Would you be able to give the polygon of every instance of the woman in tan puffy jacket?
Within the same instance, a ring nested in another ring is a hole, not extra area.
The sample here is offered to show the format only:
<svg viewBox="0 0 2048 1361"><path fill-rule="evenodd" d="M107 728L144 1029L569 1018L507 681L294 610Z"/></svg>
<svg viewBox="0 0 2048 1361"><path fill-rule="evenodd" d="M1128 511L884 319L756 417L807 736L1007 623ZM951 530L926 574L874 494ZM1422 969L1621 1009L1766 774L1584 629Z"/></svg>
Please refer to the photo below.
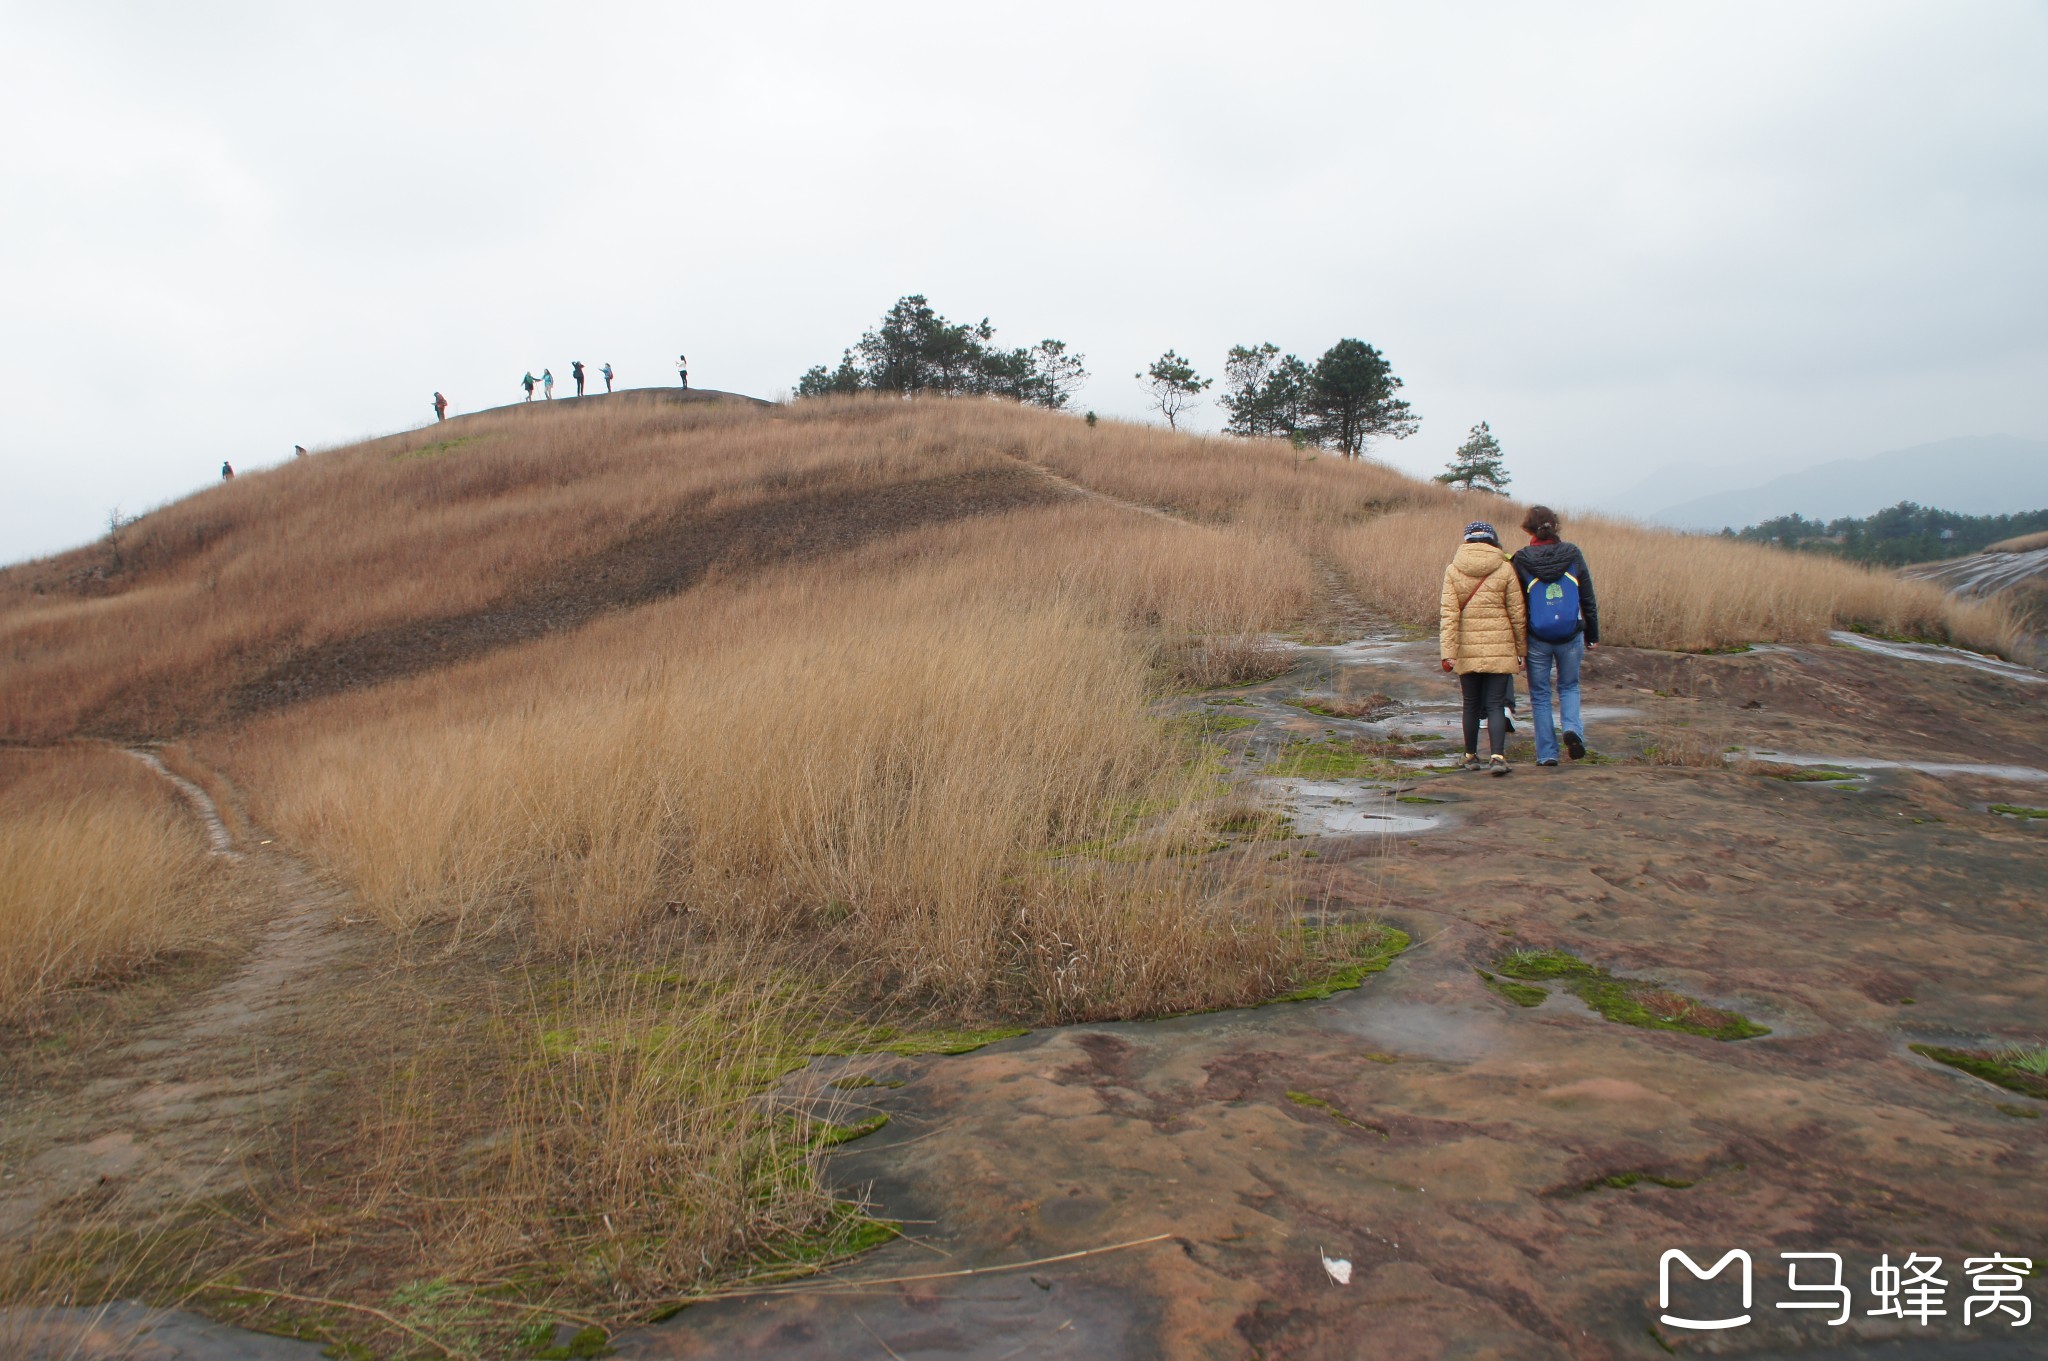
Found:
<svg viewBox="0 0 2048 1361"><path fill-rule="evenodd" d="M1493 525L1477 521L1467 525L1464 540L1444 574L1440 605L1440 652L1442 669L1459 675L1463 696L1464 769L1479 770L1478 727L1485 718L1491 754L1489 766L1492 775L1505 777L1509 769L1505 755L1508 704L1514 673L1521 669L1526 654L1527 612L1515 571L1500 547Z"/></svg>

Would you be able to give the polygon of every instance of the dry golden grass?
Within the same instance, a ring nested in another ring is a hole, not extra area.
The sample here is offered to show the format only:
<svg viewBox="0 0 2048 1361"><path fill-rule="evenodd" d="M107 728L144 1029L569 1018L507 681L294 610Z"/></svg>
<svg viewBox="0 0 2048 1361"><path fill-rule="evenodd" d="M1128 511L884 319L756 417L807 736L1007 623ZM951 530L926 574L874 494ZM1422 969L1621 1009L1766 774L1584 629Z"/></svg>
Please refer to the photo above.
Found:
<svg viewBox="0 0 2048 1361"><path fill-rule="evenodd" d="M1989 545L1985 551L1989 552L2016 553L2048 548L2048 530L2013 537Z"/></svg>
<svg viewBox="0 0 2048 1361"><path fill-rule="evenodd" d="M1011 464L970 434L978 413L863 404L848 410L774 412L731 404L679 405L626 395L572 410L514 409L345 448L242 477L152 512L125 528L119 539L0 571L0 738L43 739L67 733L125 693L143 695L128 707L212 717L201 699L257 674L294 649L397 624L473 611L537 576L684 513L709 517L801 493L820 495Z"/></svg>
<svg viewBox="0 0 2048 1361"><path fill-rule="evenodd" d="M0 1024L21 1022L59 989L129 974L169 952L198 944L207 934L204 893L213 876L205 838L194 818L159 781L131 757L80 745L45 751L0 751Z"/></svg>
<svg viewBox="0 0 2048 1361"><path fill-rule="evenodd" d="M1832 628L1865 628L1890 635L1927 638L1988 651L2005 651L2013 645L2011 613L1999 602L1960 601L1933 585L1822 557L1704 536L1685 536L1589 517L1568 521L1563 533L1584 549L1597 589L1604 644L1699 651L1767 641L1808 642L1823 639ZM1464 523L1482 513L1502 530L1503 546L1511 552L1527 538L1513 531L1523 507L1491 498L1476 510L1472 503L1397 512L1333 536L1335 552L1374 603L1402 622L1433 627L1437 618L1442 570L1459 544Z"/></svg>
<svg viewBox="0 0 2048 1361"><path fill-rule="evenodd" d="M1225 908L1230 889L1183 865L1062 859L1062 848L1127 837L1138 817L1169 823L1208 796L1151 716L1157 625L1271 628L1306 578L1292 582L1282 547L1250 536L1148 521L1107 549L1118 510L1081 506L1030 513L974 542L953 526L848 575L794 570L749 586L704 590L566 640L386 693L353 697L256 725L225 754L256 793L262 815L344 880L397 932L445 922L465 932L513 927L559 949L630 935L679 915L727 934L830 942L890 978L893 990L947 1007L1039 1016L1126 1015L1248 999L1302 962L1274 921L1247 938Z"/></svg>
<svg viewBox="0 0 2048 1361"><path fill-rule="evenodd" d="M1411 478L1371 459L1347 461L1319 450L1298 450L1284 440L1249 440L1175 433L1154 426L1105 421L1092 428L1060 417L1042 417L990 435L998 448L1107 494L1146 505L1171 509L1201 521L1241 523L1290 533L1306 527L1355 523L1396 507L1452 505L1456 494L1435 483Z"/></svg>

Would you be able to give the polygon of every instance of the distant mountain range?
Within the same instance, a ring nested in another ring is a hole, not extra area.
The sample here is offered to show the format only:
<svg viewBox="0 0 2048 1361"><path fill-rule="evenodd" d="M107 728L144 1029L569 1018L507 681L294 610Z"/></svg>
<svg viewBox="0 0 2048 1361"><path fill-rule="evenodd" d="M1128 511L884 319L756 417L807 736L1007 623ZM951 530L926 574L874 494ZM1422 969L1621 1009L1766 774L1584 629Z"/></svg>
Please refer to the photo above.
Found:
<svg viewBox="0 0 2048 1361"><path fill-rule="evenodd" d="M1614 508L1675 528L1702 530L1744 527L1793 512L1817 519L1868 515L1904 500L1963 514L1984 515L2048 508L2048 442L1999 434L1953 438L1861 458L1837 460L1737 489L1701 493L1653 509L1657 479L1614 498ZM1683 484L1676 477L1666 482L1666 495L1698 490L1702 480L1696 471Z"/></svg>

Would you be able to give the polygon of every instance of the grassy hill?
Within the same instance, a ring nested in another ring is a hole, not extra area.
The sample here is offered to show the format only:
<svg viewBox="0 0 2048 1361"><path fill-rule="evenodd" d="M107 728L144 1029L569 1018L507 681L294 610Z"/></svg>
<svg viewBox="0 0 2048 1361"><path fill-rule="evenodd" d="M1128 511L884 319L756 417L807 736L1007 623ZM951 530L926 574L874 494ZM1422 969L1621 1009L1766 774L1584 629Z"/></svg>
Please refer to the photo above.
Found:
<svg viewBox="0 0 2048 1361"><path fill-rule="evenodd" d="M1206 439L977 401L817 401L784 408L622 396L479 414L254 473L151 513L105 541L0 573L0 1001L15 1065L61 1087L237 959L290 963L320 939L320 970L292 974L293 1019L275 1043L321 1079L278 1090L240 1185L187 1175L184 1200L105 1201L28 1221L0 1261L0 1290L19 1299L92 1289L180 1296L274 1323L350 1310L422 1280L453 1282L434 1327L496 1338L541 1312L613 1322L659 1301L828 1259L878 1232L823 1188L819 1159L849 1132L843 1101L763 1097L814 1055L964 1047L1009 1026L1199 1011L1345 983L1398 947L1369 917L1304 920L1273 827L1187 724L1160 721L1171 695L1268 676L1292 664L1272 634L1340 642L1372 620L1433 627L1441 572L1468 518L1511 528L1521 508L1272 444ZM1997 649L2011 632L2004 608L1824 559L1595 521L1568 526L1598 575L1607 643L1702 651L1850 627ZM212 856L174 794L117 747L143 747L217 810L240 859Z"/></svg>

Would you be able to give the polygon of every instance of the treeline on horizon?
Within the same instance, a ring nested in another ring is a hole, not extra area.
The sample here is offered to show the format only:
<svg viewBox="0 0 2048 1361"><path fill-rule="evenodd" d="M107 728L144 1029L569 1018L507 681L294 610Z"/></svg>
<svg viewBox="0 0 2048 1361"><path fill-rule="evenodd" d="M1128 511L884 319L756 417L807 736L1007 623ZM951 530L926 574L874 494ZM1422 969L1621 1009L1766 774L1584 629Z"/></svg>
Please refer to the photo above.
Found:
<svg viewBox="0 0 2048 1361"><path fill-rule="evenodd" d="M1904 501L1866 517L1839 517L1830 521L1810 520L1794 512L1743 529L1723 528L1721 537L1829 555L1868 565L1897 566L1970 555L2008 538L2048 530L2048 509L1998 515L1970 516Z"/></svg>
<svg viewBox="0 0 2048 1361"><path fill-rule="evenodd" d="M1006 348L996 344L991 322L955 323L936 313L923 294L903 297L843 355L836 368L815 365L797 382L798 397L867 392L1001 397L1063 410L1088 377L1084 357L1054 338L1030 347ZM1421 422L1398 394L1403 384L1383 355L1369 343L1347 337L1336 342L1312 365L1270 343L1232 347L1225 360L1220 403L1226 413L1225 433L1251 438L1277 437L1358 457L1375 437L1407 438ZM1170 426L1215 383L1170 349L1137 376Z"/></svg>

